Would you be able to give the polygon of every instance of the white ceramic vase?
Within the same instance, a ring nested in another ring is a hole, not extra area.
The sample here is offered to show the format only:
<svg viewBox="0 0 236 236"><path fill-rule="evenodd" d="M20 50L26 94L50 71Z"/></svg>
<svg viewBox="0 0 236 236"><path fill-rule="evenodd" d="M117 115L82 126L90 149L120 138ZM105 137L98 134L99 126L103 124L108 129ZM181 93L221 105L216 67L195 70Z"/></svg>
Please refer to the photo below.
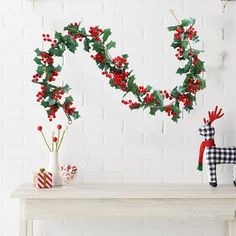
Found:
<svg viewBox="0 0 236 236"><path fill-rule="evenodd" d="M58 152L49 152L49 158L48 167L47 171L52 173L52 186L58 186L62 185L62 178L60 174L60 168L58 160Z"/></svg>

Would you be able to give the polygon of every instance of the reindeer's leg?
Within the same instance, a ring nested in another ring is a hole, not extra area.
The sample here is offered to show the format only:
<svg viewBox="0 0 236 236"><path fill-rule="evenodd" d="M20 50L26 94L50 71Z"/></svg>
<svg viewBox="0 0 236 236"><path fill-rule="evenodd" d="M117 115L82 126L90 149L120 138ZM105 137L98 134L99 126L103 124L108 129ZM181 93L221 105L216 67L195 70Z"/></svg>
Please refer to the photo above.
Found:
<svg viewBox="0 0 236 236"><path fill-rule="evenodd" d="M234 180L233 181L235 188L236 186L236 164L234 164L233 171Z"/></svg>
<svg viewBox="0 0 236 236"><path fill-rule="evenodd" d="M207 174L208 182L211 183L211 176L210 172L211 174L210 169L210 165L207 163L209 163L206 157L204 158L205 164L206 168L205 166Z"/></svg>
<svg viewBox="0 0 236 236"><path fill-rule="evenodd" d="M209 183L212 187L216 187L217 185L216 169L215 156L205 152L204 155L207 168L208 179Z"/></svg>
<svg viewBox="0 0 236 236"><path fill-rule="evenodd" d="M210 185L213 187L217 187L217 183L216 168L216 164L211 164L210 167L210 179L211 177Z"/></svg>
<svg viewBox="0 0 236 236"><path fill-rule="evenodd" d="M214 160L215 157L209 156L206 155L206 159L208 170L209 179L209 183L212 187L216 187L217 185L216 169L216 164Z"/></svg>

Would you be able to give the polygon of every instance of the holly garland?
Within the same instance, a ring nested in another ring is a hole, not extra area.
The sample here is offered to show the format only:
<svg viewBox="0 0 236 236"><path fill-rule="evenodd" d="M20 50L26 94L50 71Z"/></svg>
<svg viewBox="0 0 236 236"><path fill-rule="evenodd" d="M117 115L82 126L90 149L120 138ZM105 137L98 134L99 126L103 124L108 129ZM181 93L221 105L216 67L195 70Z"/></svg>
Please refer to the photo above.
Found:
<svg viewBox="0 0 236 236"><path fill-rule="evenodd" d="M204 70L204 62L199 59L199 55L202 51L194 49L191 44L199 41L197 32L194 27L195 20L192 18L183 20L178 25L168 27L168 30L174 32L174 39L171 45L176 51L176 58L183 63L183 67L178 68L177 74L185 77L182 85L176 87L170 91L156 89L149 85L145 86L139 86L136 82L136 77L132 70L129 70L128 55L126 54L112 58L109 52L111 48L115 48L116 44L114 41L107 41L112 31L109 29L101 29L97 26L91 27L88 32L77 23L72 23L64 28L65 34L56 31L53 39L49 34L43 34L43 40L51 45L48 50L43 50L35 49L37 55L34 59L37 65L37 73L33 75L33 82L37 84L41 85L41 89L37 94L37 101L46 109L50 122L55 118L57 111L62 108L70 122L80 117L79 113L73 105L73 97L68 95L70 88L68 84L61 86L56 86L53 82L57 80L63 66L54 64L54 57L62 57L66 49L74 54L78 46L82 46L85 51L91 53L91 57L102 71L102 75L108 79L110 86L120 90L124 92L124 97L128 94L134 95L134 100L124 100L120 101L132 110L137 109L149 109L150 114L155 115L158 111L166 113L173 121L177 121L180 117L182 109L189 111L193 109L193 104L196 100L196 94L206 87L204 79L200 76Z"/></svg>

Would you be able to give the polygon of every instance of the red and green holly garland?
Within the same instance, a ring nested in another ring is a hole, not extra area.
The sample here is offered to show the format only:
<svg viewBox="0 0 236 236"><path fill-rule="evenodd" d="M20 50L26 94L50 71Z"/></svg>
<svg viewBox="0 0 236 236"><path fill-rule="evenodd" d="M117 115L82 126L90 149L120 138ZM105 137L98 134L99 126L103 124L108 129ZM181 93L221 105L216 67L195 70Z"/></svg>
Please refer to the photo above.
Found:
<svg viewBox="0 0 236 236"><path fill-rule="evenodd" d="M102 75L108 79L110 86L120 90L124 92L124 98L128 93L133 95L133 100L121 100L123 104L128 105L131 110L138 109L149 109L150 114L155 115L158 111L166 113L173 121L177 121L180 117L182 109L189 111L193 109L193 104L196 100L196 94L206 87L204 79L200 76L204 70L204 62L199 59L199 55L202 51L194 49L191 44L199 41L197 32L194 27L195 20L192 18L180 21L179 25L168 27L168 30L174 32L174 39L171 45L176 51L176 58L183 62L183 67L178 68L177 74L184 76L184 80L181 86L177 86L170 90L158 90L149 85L145 86L139 86L136 82L136 77L132 70L129 70L128 55L124 54L113 58L108 51L116 46L116 42L107 40L111 34L111 29L101 29L97 26L91 27L88 32L77 23L72 23L64 28L65 34L55 32L53 39L49 34L43 34L43 40L51 45L48 50L35 49L37 55L34 59L37 65L37 69L32 81L37 84L41 85L41 89L37 94L37 101L46 109L50 122L55 118L57 112L61 107L70 121L79 118L79 113L73 103L73 97L68 95L70 88L68 84L61 86L56 86L53 82L57 80L62 69L62 65L55 65L54 61L54 57L62 57L64 52L68 50L74 54L78 46L82 46L85 51L91 53L91 57L102 71Z"/></svg>

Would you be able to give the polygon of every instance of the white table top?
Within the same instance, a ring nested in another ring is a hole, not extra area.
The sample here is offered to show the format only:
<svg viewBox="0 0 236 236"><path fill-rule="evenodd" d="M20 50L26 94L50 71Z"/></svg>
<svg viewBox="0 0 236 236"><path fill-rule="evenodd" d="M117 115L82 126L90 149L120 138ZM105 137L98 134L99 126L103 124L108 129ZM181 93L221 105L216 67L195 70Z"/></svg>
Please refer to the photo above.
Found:
<svg viewBox="0 0 236 236"><path fill-rule="evenodd" d="M49 189L36 189L30 184L25 183L20 186L13 192L11 196L12 198L27 199L86 199L147 199L196 199L194 198L203 199L218 199L222 198L229 199L236 199L236 188L232 185L223 185L216 188L213 188L208 185L192 184L123 184L81 184L68 186L56 187Z"/></svg>

